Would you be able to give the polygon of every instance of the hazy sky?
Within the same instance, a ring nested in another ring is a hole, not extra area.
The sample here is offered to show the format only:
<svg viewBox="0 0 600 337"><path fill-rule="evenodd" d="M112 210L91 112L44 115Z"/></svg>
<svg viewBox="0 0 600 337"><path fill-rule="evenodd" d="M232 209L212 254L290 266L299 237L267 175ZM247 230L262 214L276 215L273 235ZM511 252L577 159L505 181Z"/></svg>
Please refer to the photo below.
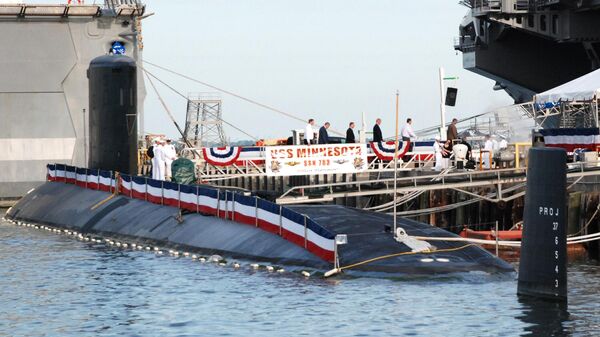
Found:
<svg viewBox="0 0 600 337"><path fill-rule="evenodd" d="M453 51L453 40L458 31L458 25L468 10L455 1L341 0L295 0L147 0L147 11L156 13L143 21L144 59L294 114L304 119L316 118L318 125L330 120L334 129L345 131L350 120L359 122L364 111L369 130L377 116L383 118L383 136L392 136L394 128L395 91L399 89L401 120L412 116L416 130L439 123L439 101L438 66L445 66L447 75L456 75L461 78L453 84L459 87L457 107L448 109L447 118L468 116L512 103L507 94L491 90L494 82L462 69L462 55ZM259 138L288 137L292 128L302 128L305 124L223 94L223 118ZM147 84L146 115L146 131L166 133L174 137L178 134L151 89ZM213 90L155 69L155 74L182 92L209 92ZM184 124L186 101L161 86L159 90L180 123ZM233 140L249 138L225 125L226 135Z"/></svg>

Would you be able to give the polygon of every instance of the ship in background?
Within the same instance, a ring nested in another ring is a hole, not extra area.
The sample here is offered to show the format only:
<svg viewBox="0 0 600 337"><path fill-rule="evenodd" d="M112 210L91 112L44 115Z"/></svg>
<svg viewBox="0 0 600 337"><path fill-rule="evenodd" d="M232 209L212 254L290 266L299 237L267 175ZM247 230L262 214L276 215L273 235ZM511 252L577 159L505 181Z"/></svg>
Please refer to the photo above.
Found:
<svg viewBox="0 0 600 337"><path fill-rule="evenodd" d="M455 42L455 49L463 53L463 64L464 68L496 81L494 90L504 90L518 103L531 101L534 94L545 91L582 76L600 67L600 0L463 0L459 3L471 8L459 27L459 36Z"/></svg>
<svg viewBox="0 0 600 337"><path fill-rule="evenodd" d="M109 53L116 45L139 64L142 60L142 49L141 20L144 16L145 5L135 0L107 0L101 5L44 5L0 3L0 61L0 148L3 152L0 156L0 203L9 203L46 180L46 163L51 162L87 166L86 144L88 100L88 80L86 74L90 61L95 57ZM143 135L143 104L145 93L142 72L138 72L138 131Z"/></svg>

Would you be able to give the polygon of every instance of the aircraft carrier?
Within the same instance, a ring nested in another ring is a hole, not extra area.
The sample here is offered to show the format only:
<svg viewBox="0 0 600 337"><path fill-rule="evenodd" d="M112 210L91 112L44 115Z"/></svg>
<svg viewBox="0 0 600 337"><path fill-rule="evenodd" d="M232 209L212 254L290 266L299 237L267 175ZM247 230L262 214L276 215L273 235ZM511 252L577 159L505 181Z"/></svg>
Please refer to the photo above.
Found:
<svg viewBox="0 0 600 337"><path fill-rule="evenodd" d="M145 6L141 2L130 0L108 0L100 5L44 5L0 3L0 54L0 150L0 205L9 204L46 180L46 163L53 162L87 166L86 140L88 101L88 80L86 74L90 61L97 56L108 54L117 41L121 51L139 63L142 59L142 43L141 20L144 16ZM144 81L138 77L138 130L143 134L143 103L145 96Z"/></svg>
<svg viewBox="0 0 600 337"><path fill-rule="evenodd" d="M600 0L464 0L459 3L468 7L469 11L460 25L459 36L455 42L455 49L462 52L464 68L496 81L494 90L504 90L518 103L530 101L535 93L542 92L572 80L600 67Z"/></svg>

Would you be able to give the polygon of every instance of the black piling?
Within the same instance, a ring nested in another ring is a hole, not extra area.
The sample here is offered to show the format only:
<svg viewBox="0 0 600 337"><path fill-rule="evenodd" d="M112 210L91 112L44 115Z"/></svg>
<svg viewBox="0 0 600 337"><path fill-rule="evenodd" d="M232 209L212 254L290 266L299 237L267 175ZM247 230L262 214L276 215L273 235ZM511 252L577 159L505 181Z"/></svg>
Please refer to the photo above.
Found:
<svg viewBox="0 0 600 337"><path fill-rule="evenodd" d="M567 301L567 281L566 264L567 260L566 239L566 206L566 154L564 150L555 148L531 148L529 152L529 162L527 174L527 187L525 199L524 222L518 281L518 294L540 298L562 301Z"/></svg>

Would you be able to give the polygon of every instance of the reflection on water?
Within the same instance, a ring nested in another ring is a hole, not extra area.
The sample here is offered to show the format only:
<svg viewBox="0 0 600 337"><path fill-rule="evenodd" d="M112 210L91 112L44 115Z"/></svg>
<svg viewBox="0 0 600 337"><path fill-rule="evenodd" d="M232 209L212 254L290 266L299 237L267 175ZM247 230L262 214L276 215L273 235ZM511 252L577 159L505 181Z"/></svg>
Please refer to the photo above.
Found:
<svg viewBox="0 0 600 337"><path fill-rule="evenodd" d="M515 275L504 276L472 273L459 276L394 280L370 279L307 279L296 273L279 274L252 270L245 261L240 269L196 262L190 259L169 257L138 251L112 249L100 244L81 242L68 237L0 223L0 336L169 336L214 336L218 335L299 336L333 335L338 336L432 336L516 336L523 335L590 336L600 331L600 303L596 300L600 287L600 269L595 266L578 265L570 267L569 310L550 304L525 301L517 298Z"/></svg>
<svg viewBox="0 0 600 337"><path fill-rule="evenodd" d="M518 318L522 321L531 324L524 330L534 336L568 336L569 334L566 330L564 324L569 318L567 304L563 302L553 302L524 297L519 297L519 301L522 306L522 313Z"/></svg>

